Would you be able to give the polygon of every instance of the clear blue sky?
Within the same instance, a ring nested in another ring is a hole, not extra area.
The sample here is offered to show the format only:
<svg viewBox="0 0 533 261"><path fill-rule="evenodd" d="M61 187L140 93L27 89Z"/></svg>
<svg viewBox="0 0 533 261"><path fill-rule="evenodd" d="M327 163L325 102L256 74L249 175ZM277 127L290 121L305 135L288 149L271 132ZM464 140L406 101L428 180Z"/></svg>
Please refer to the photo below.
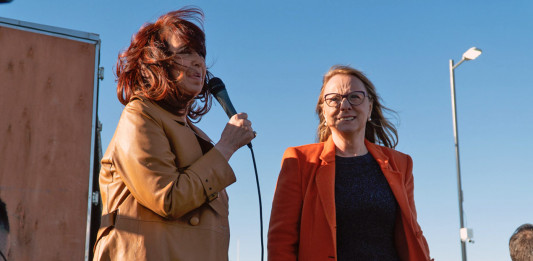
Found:
<svg viewBox="0 0 533 261"><path fill-rule="evenodd" d="M20 20L99 34L102 41L101 64L106 69L105 78L100 84L99 117L103 124L102 141L105 149L112 136L123 107L116 98L113 72L118 52L128 46L131 37L143 23L154 20L163 13L192 4L204 9L208 53L207 62L214 74L224 80L236 109L248 113L259 136L253 141L260 176L266 233L268 226L271 204L284 148L315 142L316 117L314 111L323 73L333 64L348 64L364 71L376 86L386 105L398 112L399 150L411 155L414 161L415 193L419 222L429 243L431 254L436 260L460 260L458 206L448 63L448 59L460 60L462 53L472 46L482 49L483 53L478 59L464 63L456 69L456 82L466 225L474 230L475 244L467 244L468 260L509 260L508 239L515 228L524 223L533 223L533 172L531 167L533 122L531 102L533 95L533 2L529 1L359 1L260 1L119 1L15 0L9 4L0 5L0 16ZM257 196L250 154L247 148L243 148L229 161L237 174L238 182L229 187L231 235L230 260L237 260L237 241L240 241L240 260L259 260L260 254ZM218 103L199 125L214 141L218 139L227 119Z"/></svg>

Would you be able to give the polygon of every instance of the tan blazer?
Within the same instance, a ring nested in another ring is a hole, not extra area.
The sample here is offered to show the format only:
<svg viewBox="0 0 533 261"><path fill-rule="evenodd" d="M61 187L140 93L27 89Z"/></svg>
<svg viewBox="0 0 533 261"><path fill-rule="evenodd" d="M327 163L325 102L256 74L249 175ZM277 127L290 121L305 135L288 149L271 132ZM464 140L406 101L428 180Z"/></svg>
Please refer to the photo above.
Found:
<svg viewBox="0 0 533 261"><path fill-rule="evenodd" d="M285 152L273 202L268 237L268 260L273 261L280 261L299 260L312 261L337 260L336 245L335 177L335 145L330 137L326 142L289 148ZM412 170L412 161L409 156L388 148L376 145L365 140L366 147L378 163L391 188L399 207L395 228L395 237L396 247L401 260L425 261L430 260L428 246L418 223L413 194L414 188Z"/></svg>
<svg viewBox="0 0 533 261"><path fill-rule="evenodd" d="M209 141L208 137L200 130L191 125L194 130L179 122L179 118L149 100L138 98L126 104L114 135L102 160L102 167L100 173L100 188L103 204L102 224L97 236L94 260L181 260L185 261L204 260L228 260L229 233L228 210L228 199L225 188L236 181L236 177L224 157L214 148L203 154L195 133Z"/></svg>

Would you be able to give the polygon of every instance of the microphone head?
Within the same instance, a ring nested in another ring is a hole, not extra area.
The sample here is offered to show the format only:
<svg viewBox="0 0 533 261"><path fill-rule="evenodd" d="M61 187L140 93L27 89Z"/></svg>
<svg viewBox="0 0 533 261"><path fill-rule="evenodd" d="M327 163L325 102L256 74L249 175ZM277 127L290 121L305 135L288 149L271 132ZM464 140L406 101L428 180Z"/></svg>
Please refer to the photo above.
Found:
<svg viewBox="0 0 533 261"><path fill-rule="evenodd" d="M214 77L210 79L207 85L207 87L212 94L216 96L220 91L225 90L225 85L220 78L216 77Z"/></svg>

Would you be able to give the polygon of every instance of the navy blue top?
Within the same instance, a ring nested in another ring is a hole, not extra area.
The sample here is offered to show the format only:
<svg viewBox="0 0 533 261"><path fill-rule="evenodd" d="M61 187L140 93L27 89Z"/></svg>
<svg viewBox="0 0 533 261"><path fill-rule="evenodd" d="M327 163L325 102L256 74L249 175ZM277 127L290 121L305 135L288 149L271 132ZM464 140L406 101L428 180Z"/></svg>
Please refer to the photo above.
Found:
<svg viewBox="0 0 533 261"><path fill-rule="evenodd" d="M354 260L399 260L394 241L394 229L397 207L397 203L388 183L379 166L371 154L367 153L366 155L354 157L335 157L336 168L335 173L335 196L337 231L337 261Z"/></svg>

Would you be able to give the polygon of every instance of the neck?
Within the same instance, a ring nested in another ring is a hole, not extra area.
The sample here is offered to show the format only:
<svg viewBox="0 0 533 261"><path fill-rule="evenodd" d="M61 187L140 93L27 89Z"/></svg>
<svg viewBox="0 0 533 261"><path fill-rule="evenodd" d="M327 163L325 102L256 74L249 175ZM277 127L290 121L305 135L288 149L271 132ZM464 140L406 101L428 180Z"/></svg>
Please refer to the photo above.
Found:
<svg viewBox="0 0 533 261"><path fill-rule="evenodd" d="M335 144L336 148L336 155L343 157L350 157L364 155L368 153L368 151L364 143L364 136L360 135L340 134L341 133L332 132L332 138Z"/></svg>
<svg viewBox="0 0 533 261"><path fill-rule="evenodd" d="M185 110L178 112L183 115L179 116L181 117L179 117L182 122L187 123L187 120L188 110L184 109Z"/></svg>

